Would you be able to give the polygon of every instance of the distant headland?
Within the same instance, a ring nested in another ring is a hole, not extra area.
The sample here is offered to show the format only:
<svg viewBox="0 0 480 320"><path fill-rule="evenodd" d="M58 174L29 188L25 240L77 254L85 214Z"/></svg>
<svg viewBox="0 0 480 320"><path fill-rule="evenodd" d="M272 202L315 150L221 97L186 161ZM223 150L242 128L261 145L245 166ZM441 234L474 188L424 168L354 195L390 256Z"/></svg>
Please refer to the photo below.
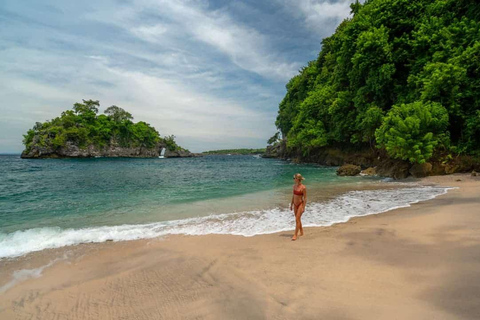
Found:
<svg viewBox="0 0 480 320"><path fill-rule="evenodd" d="M192 157L197 155L177 145L173 135L161 137L158 131L147 123L142 121L134 123L132 114L117 106L108 107L103 114L98 114L100 104L98 100L83 100L82 103L75 103L72 110L63 111L60 116L45 122L37 122L24 136L23 143L26 149L21 153L21 158L78 158L101 157L158 157L162 156L166 158L177 157Z"/></svg>
<svg viewBox="0 0 480 320"><path fill-rule="evenodd" d="M231 149L215 150L202 152L202 154L207 155L228 155L226 154L235 155L251 155L264 154L265 152L265 148L255 149L249 149L243 148L245 149Z"/></svg>

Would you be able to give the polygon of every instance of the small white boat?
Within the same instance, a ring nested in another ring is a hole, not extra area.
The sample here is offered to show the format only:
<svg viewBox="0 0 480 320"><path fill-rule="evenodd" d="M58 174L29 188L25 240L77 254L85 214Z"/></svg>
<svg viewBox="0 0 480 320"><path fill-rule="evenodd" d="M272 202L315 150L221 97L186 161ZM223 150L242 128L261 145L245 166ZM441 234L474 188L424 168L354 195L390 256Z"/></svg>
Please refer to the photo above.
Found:
<svg viewBox="0 0 480 320"><path fill-rule="evenodd" d="M158 158L162 159L166 157L164 157L165 151L165 149L162 149Z"/></svg>

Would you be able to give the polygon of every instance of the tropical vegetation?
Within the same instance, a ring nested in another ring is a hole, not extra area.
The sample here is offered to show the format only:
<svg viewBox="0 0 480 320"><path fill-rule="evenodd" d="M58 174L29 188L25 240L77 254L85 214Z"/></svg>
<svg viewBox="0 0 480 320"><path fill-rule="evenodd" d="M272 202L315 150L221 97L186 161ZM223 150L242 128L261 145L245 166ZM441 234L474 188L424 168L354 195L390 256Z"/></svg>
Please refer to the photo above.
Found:
<svg viewBox="0 0 480 320"><path fill-rule="evenodd" d="M357 2L351 5L351 17L341 23L334 34L322 40L322 48L316 60L310 62L286 84L287 93L280 104L276 124L290 151L295 150L307 155L322 147L377 148L385 150L390 157L416 163L423 163L436 154L480 154L480 4L474 0L368 0L363 4ZM271 143L278 141L278 135L271 138Z"/></svg>
<svg viewBox="0 0 480 320"><path fill-rule="evenodd" d="M172 151L182 149L175 143L173 135L161 138L159 133L151 126L148 123L141 121L134 123L132 114L119 107L115 106L108 107L103 114L98 114L100 105L99 100L83 100L82 103L75 103L72 109L62 112L62 115L44 123L38 122L24 136L23 142L27 151L34 145L45 147L49 147L56 151L58 148L65 147L68 142L85 149L89 144L101 148L114 143L122 147L136 147L153 148L162 142Z"/></svg>

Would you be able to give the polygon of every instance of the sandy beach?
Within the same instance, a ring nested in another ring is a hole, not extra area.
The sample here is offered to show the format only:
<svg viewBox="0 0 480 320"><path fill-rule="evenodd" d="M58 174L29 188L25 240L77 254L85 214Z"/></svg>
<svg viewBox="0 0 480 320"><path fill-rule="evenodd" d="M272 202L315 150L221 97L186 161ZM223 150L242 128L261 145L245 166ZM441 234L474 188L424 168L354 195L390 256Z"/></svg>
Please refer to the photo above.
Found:
<svg viewBox="0 0 480 320"><path fill-rule="evenodd" d="M219 235L199 236L173 236L149 240L82 245L33 253L18 259L0 261L0 319L480 319L480 179L466 174L424 178L421 183L458 187L432 200L380 214L357 218L330 227L308 228L305 235L295 242L290 241L293 232L248 237Z"/></svg>

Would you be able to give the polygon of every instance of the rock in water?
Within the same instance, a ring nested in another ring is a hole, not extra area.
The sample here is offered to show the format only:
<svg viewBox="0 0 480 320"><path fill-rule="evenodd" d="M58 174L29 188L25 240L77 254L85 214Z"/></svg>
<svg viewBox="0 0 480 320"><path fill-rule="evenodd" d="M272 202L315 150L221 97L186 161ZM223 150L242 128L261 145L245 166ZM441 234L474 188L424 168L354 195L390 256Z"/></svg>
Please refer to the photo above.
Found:
<svg viewBox="0 0 480 320"><path fill-rule="evenodd" d="M369 176L373 176L377 175L376 170L376 168L374 167L370 167L366 169L361 171L360 174L362 175Z"/></svg>
<svg viewBox="0 0 480 320"><path fill-rule="evenodd" d="M427 163L419 164L417 163L413 165L412 166L409 171L412 176L416 178L424 177L429 176L432 171L432 165L431 163Z"/></svg>
<svg viewBox="0 0 480 320"><path fill-rule="evenodd" d="M165 158L169 158L188 157L194 157L194 154L193 154L188 151L179 149L179 150L172 151L167 148L165 152Z"/></svg>
<svg viewBox="0 0 480 320"><path fill-rule="evenodd" d="M358 175L361 171L361 167L356 165L348 164L344 164L338 169L337 170L337 175L342 176L353 176Z"/></svg>

